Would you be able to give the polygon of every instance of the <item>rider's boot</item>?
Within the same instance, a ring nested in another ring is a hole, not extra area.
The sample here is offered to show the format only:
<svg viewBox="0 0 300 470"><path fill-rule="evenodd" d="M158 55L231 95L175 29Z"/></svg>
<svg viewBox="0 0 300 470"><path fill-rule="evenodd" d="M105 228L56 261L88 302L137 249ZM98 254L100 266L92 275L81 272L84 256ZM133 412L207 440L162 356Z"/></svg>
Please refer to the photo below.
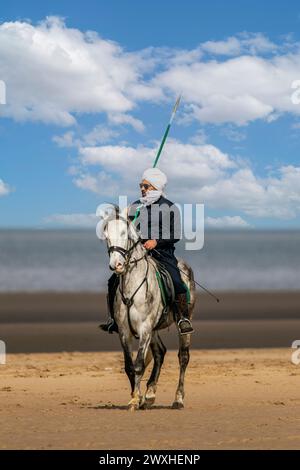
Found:
<svg viewBox="0 0 300 470"><path fill-rule="evenodd" d="M188 317L188 305L186 295L186 293L180 293L182 294L177 294L175 299L174 306L174 311L175 319L176 321L181 335L193 333L194 331L192 324L189 318Z"/></svg>
<svg viewBox="0 0 300 470"><path fill-rule="evenodd" d="M115 323L113 306L114 302L114 297L113 299L111 294L107 294L107 300L108 318L106 323L98 325L102 330L107 332L111 334L114 332L118 332L118 327L116 321Z"/></svg>

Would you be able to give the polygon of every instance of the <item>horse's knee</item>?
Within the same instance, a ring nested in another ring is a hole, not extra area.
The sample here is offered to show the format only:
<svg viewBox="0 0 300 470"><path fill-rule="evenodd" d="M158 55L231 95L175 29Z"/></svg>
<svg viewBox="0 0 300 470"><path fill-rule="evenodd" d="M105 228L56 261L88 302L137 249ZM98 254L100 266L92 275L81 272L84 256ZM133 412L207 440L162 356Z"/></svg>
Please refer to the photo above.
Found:
<svg viewBox="0 0 300 470"><path fill-rule="evenodd" d="M145 364L143 359L137 359L136 364L135 362L134 370L136 375L142 375L145 369Z"/></svg>
<svg viewBox="0 0 300 470"><path fill-rule="evenodd" d="M136 374L139 375L143 374L143 373L145 369L145 364L144 351L141 349L139 349L134 365L134 369Z"/></svg>
<svg viewBox="0 0 300 470"><path fill-rule="evenodd" d="M125 371L128 376L134 376L135 372L133 365L128 363L125 363Z"/></svg>
<svg viewBox="0 0 300 470"><path fill-rule="evenodd" d="M131 358L129 354L125 354L125 361L124 368L131 385L132 390L134 388L135 376L135 372L133 363Z"/></svg>

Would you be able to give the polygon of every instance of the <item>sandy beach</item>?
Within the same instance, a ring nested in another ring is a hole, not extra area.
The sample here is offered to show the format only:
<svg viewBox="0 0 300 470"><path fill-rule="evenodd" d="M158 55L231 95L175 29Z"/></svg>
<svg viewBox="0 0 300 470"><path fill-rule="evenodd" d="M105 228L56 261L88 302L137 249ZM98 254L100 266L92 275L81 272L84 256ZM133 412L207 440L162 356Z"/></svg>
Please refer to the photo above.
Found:
<svg viewBox="0 0 300 470"><path fill-rule="evenodd" d="M300 382L299 367L290 363L290 349L241 349L237 350L193 350L186 382L186 406L184 410L170 410L174 395L178 372L176 352L172 351L167 354L158 389L156 403L152 410L130 412L125 409L129 398L129 389L123 367L121 354L116 352L84 353L21 354L9 355L6 366L0 366L1 379L0 394L0 449L7 449L282 449L300 449Z"/></svg>
<svg viewBox="0 0 300 470"><path fill-rule="evenodd" d="M177 351L177 334L174 327L162 333L168 351L159 384L156 403L151 410L128 413L126 406L130 398L127 378L123 370L123 360L117 335L108 335L98 330L98 324L106 318L105 294L75 293L13 293L0 295L0 339L5 340L8 354L6 365L0 365L0 449L295 449L300 449L300 367L291 363L292 341L299 339L300 325L299 309L300 297L299 292L261 292L257 293L219 293L222 303L216 304L203 294L198 297L194 320L195 331L192 342L191 359L186 378L186 394L185 409L179 411L170 409L174 397L178 376ZM144 386L150 371L145 374Z"/></svg>

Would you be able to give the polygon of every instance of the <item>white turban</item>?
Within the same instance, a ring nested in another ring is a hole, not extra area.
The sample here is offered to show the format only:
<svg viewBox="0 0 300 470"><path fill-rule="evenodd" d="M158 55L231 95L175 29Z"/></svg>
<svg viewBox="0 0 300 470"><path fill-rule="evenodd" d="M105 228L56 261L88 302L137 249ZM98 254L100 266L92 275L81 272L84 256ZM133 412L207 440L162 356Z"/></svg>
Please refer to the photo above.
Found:
<svg viewBox="0 0 300 470"><path fill-rule="evenodd" d="M149 181L149 183L157 189L157 190L162 192L167 183L167 176L158 168L149 168L144 171L144 172L142 176L142 179Z"/></svg>

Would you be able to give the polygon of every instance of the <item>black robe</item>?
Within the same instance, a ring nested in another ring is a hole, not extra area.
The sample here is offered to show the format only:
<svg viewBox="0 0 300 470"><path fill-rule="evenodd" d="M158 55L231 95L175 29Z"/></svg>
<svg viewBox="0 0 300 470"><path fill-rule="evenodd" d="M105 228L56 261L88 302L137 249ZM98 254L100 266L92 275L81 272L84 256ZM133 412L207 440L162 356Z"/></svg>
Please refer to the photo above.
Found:
<svg viewBox="0 0 300 470"><path fill-rule="evenodd" d="M140 213L135 222L137 229L141 230L142 241L144 242L150 239L155 239L157 242L155 249L150 251L151 255L163 264L172 277L176 294L185 293L186 289L182 282L180 272L177 265L177 260L174 253L175 249L174 244L180 240L181 236L181 223L180 212L176 205L164 197L162 195L156 202L140 209ZM130 205L128 215L132 221L136 213L137 207L141 204L139 200Z"/></svg>

